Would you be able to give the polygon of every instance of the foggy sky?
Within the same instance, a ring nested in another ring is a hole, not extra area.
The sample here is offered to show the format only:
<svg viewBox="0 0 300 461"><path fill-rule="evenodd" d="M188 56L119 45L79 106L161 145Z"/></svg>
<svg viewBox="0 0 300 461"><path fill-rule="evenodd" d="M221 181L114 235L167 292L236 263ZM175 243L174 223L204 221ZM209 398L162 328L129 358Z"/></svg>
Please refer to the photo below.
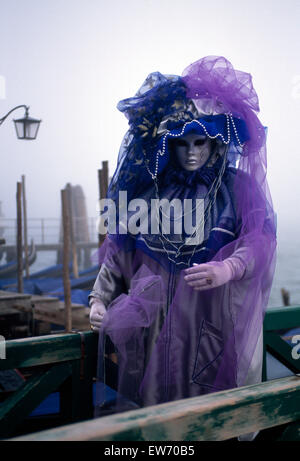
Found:
<svg viewBox="0 0 300 461"><path fill-rule="evenodd" d="M282 227L300 222L295 207L300 198L299 187L300 167L298 141L300 110L300 76L299 43L300 5L299 0L226 0L203 1L199 0L118 0L111 2L99 0L0 0L0 117L16 105L25 104L30 106L30 116L43 119L37 141L21 141L16 138L12 119L24 116L21 109L0 127L1 166L0 199L5 217L15 217L16 182L26 174L28 217L58 217L60 213L60 190L69 182L82 185L86 197L89 216L96 216L96 204L98 196L97 171L103 160L108 160L111 175L115 167L120 143L127 129L127 120L116 108L117 101L134 95L150 71L157 71L180 75L185 67L203 56L220 54L230 60L235 68L251 73L260 102L260 119L268 128L268 180L279 222Z"/></svg>

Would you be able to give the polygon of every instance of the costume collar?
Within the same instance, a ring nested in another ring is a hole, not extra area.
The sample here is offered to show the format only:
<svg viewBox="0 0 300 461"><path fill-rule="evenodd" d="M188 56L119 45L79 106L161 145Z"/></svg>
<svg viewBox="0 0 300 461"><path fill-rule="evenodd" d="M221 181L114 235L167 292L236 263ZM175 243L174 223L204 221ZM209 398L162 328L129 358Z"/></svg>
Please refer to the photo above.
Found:
<svg viewBox="0 0 300 461"><path fill-rule="evenodd" d="M219 176L221 167L224 159L220 156L212 166L207 166L205 165L196 170L191 172L178 167L172 165L168 167L162 179L162 184L165 186L172 184L172 183L181 184L187 187L192 187L197 184L204 183L208 187L210 187L216 178ZM229 162L227 162L226 165L227 168Z"/></svg>

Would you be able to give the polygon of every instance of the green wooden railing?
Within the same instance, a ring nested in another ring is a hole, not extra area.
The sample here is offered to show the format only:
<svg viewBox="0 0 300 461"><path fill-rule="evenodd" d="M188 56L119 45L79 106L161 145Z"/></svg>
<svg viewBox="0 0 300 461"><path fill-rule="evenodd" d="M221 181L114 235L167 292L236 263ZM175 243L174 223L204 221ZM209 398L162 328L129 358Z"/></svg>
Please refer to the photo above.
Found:
<svg viewBox="0 0 300 461"><path fill-rule="evenodd" d="M231 439L240 435L290 423L283 431L281 440L300 440L300 376L293 376L264 383L177 401L136 410L52 429L13 439L28 441L151 441L219 441Z"/></svg>
<svg viewBox="0 0 300 461"><path fill-rule="evenodd" d="M263 381L267 380L266 357L267 352L268 352L294 373L300 373L300 359L293 359L292 354L292 347L288 342L283 339L284 335L284 330L292 329L300 326L300 306L287 306L285 307L269 309L266 314L264 322L264 332L263 336L264 340Z"/></svg>
<svg viewBox="0 0 300 461"><path fill-rule="evenodd" d="M51 427L60 425L59 429L52 429L21 438L36 440L40 437L68 440L196 440L224 440L246 432L263 429L289 423L287 438L292 437L300 439L300 378L296 376L270 381L260 384L166 404L88 421L84 421L93 418L93 379L95 375L97 351L97 335L91 332L84 332L11 340L6 343L6 360L0 360L0 370L17 369L24 370L31 375L19 389L7 397L0 405L0 438L14 437L18 432L19 427L36 407L50 394L58 390L60 394L60 412L58 421ZM290 345L280 337L282 330L290 329L300 325L300 306L268 310L264 323L264 358L268 351L295 373L300 373L300 359L296 360L292 358ZM264 360L264 377L266 377L266 365ZM73 422L72 427L61 426Z"/></svg>
<svg viewBox="0 0 300 461"><path fill-rule="evenodd" d="M60 411L58 420L60 424L87 419L93 417L93 399L92 388L95 371L97 344L97 336L91 332L63 334L11 340L6 342L6 359L0 361L0 370L18 369L31 375L22 386L6 398L0 405L0 437L8 437L14 435L18 427L33 410L50 394L56 391L60 392Z"/></svg>

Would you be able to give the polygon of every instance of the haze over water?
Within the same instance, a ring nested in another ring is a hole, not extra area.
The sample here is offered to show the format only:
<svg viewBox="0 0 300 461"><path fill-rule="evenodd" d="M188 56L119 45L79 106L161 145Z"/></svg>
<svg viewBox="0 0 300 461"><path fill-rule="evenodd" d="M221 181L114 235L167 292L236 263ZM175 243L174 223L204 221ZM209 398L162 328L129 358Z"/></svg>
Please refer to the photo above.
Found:
<svg viewBox="0 0 300 461"><path fill-rule="evenodd" d="M278 260L270 305L281 305L281 287L290 291L292 304L300 303L300 219L298 210L300 169L298 139L300 112L300 71L299 40L300 2L296 0L226 0L203 1L199 0L116 0L112 2L95 0L0 0L0 117L19 104L30 105L30 116L43 119L36 141L23 142L16 139L12 119L22 117L22 109L17 112L0 127L1 170L0 197L5 218L15 218L16 182L25 174L29 218L58 218L61 212L60 191L68 182L81 185L85 193L89 217L95 217L98 194L97 172L103 160L109 160L110 175L114 171L121 140L127 129L127 119L116 109L117 101L134 95L148 74L154 71L180 75L185 67L203 56L220 54L230 60L235 68L251 73L260 103L260 119L268 129L268 180L278 219ZM40 257L36 264L42 264Z"/></svg>

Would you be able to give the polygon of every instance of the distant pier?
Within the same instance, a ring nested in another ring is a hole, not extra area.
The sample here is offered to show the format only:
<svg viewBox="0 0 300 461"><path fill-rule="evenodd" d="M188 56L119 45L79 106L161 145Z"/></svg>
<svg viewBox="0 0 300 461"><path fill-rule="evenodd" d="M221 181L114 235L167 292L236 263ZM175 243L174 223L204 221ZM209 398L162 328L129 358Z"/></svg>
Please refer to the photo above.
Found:
<svg viewBox="0 0 300 461"><path fill-rule="evenodd" d="M60 243L47 243L49 244L43 243L45 244L35 244L36 251L54 251L61 250L64 244ZM97 248L99 244L97 243L99 242L76 242L76 245L78 249L90 249ZM9 244L11 245L2 245L1 249L5 252L9 251L7 252L13 251L16 249L16 245Z"/></svg>

